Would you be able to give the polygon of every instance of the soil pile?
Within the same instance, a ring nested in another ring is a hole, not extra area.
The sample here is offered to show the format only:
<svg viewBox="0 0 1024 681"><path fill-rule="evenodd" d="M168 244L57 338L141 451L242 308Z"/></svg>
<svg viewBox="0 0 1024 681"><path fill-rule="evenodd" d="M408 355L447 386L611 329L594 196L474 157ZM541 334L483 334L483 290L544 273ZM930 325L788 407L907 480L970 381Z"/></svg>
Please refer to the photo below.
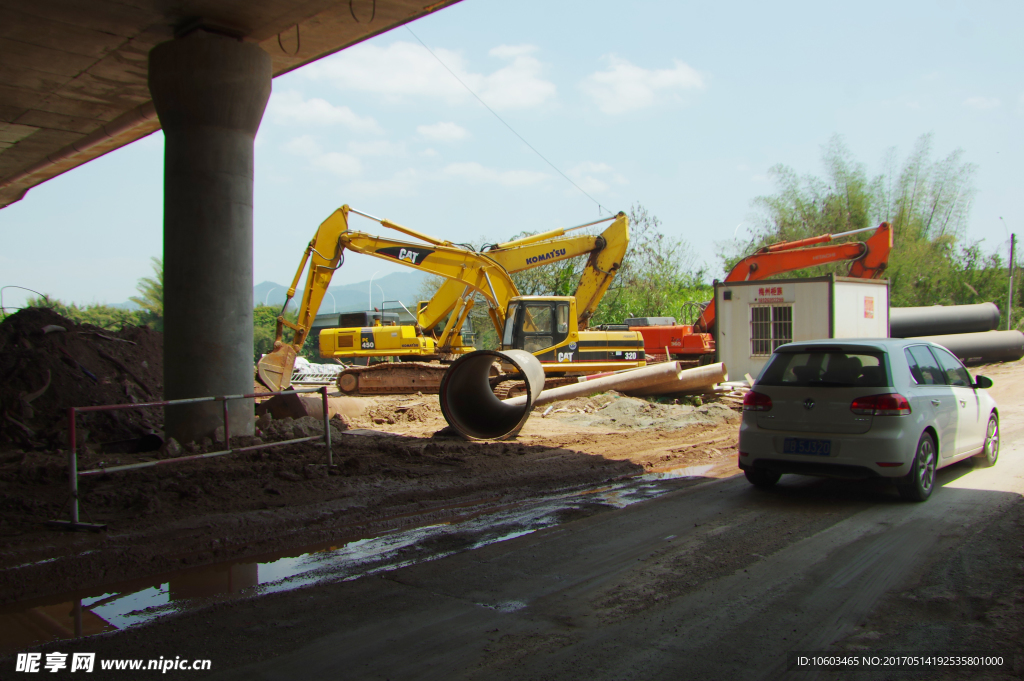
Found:
<svg viewBox="0 0 1024 681"><path fill-rule="evenodd" d="M724 404L712 403L697 407L686 405L665 405L625 396L618 393L611 392L590 398L570 401L552 411L550 415L575 424L612 430L646 429L650 428L671 430L698 425L713 426L739 422L741 416Z"/></svg>
<svg viewBox="0 0 1024 681"><path fill-rule="evenodd" d="M67 447L67 409L71 407L160 401L163 395L162 334L144 327L128 327L116 332L85 324L79 325L46 308L26 308L7 318L0 325L0 443L34 450ZM162 430L162 409L153 408L79 415L77 422L79 442L101 444L138 438L150 432Z"/></svg>

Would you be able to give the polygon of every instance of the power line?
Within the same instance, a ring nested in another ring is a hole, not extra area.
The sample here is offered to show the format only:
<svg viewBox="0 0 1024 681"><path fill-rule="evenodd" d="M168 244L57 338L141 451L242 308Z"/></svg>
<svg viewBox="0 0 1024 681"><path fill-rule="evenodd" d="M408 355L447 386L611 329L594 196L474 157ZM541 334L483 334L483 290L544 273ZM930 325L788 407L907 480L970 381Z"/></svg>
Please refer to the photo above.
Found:
<svg viewBox="0 0 1024 681"><path fill-rule="evenodd" d="M603 210L612 215L611 211L606 208L598 201L583 189L542 154L521 135L495 111L467 84L432 51L426 43L415 34L408 25L404 25L406 29L460 84L506 127L540 158L578 190L598 206L599 212Z"/></svg>

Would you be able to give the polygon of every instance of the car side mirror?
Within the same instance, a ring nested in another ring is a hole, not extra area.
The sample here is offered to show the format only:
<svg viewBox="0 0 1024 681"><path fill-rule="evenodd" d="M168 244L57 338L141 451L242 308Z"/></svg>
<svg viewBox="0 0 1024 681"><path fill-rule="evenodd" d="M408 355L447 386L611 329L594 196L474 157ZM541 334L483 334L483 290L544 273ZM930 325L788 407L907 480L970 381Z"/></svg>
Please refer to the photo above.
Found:
<svg viewBox="0 0 1024 681"><path fill-rule="evenodd" d="M986 389L991 388L994 384L991 378L979 375L975 377L975 382L973 387L977 388Z"/></svg>

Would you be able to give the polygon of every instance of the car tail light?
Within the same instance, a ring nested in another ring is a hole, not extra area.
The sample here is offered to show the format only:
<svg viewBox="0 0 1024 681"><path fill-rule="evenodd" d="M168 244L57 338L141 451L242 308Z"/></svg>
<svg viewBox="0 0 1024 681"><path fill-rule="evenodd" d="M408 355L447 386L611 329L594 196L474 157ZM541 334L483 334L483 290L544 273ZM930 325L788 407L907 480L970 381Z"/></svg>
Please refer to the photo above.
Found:
<svg viewBox="0 0 1024 681"><path fill-rule="evenodd" d="M764 394L753 391L749 391L744 397L743 402L743 411L770 411L772 407L772 402L769 396Z"/></svg>
<svg viewBox="0 0 1024 681"><path fill-rule="evenodd" d="M905 397L897 393L889 393L855 398L851 404L851 411L855 414L881 416L903 416L911 414L911 406Z"/></svg>

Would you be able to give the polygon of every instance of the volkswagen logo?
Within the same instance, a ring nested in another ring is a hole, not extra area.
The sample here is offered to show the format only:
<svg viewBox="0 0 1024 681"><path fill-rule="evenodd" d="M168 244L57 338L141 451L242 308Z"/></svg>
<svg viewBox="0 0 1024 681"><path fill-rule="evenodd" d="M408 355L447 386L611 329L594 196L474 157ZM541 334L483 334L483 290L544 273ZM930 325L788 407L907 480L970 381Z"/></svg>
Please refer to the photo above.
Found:
<svg viewBox="0 0 1024 681"><path fill-rule="evenodd" d="M815 407L815 402L813 398L809 397L804 400L803 405L806 410L811 410Z"/></svg>

